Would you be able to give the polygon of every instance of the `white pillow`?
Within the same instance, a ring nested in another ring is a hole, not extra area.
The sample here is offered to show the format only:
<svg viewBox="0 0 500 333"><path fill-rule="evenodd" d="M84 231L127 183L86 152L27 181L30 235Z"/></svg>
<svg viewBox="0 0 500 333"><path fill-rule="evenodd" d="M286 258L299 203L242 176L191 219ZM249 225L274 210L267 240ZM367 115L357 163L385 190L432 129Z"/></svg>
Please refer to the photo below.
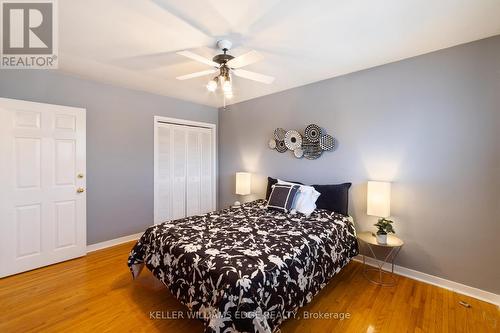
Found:
<svg viewBox="0 0 500 333"><path fill-rule="evenodd" d="M308 216L317 208L315 203L320 195L320 193L313 188L315 187L288 182L278 179L278 184L299 185L300 187L295 197L294 201L292 205L292 209L296 210L296 211Z"/></svg>
<svg viewBox="0 0 500 333"><path fill-rule="evenodd" d="M296 198L293 205L295 205L298 212L302 213L308 217L317 207L315 203L320 195L320 193L313 188L308 186L303 186L299 190L300 195L296 196Z"/></svg>

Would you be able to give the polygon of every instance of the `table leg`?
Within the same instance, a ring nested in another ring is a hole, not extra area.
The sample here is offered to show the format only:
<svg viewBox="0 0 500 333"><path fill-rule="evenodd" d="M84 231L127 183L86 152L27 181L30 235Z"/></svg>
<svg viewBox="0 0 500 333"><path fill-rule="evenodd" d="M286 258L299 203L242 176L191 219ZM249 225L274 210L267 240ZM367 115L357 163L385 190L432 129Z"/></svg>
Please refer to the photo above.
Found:
<svg viewBox="0 0 500 333"><path fill-rule="evenodd" d="M363 265L364 275L372 282L379 285L386 286L395 286L396 282L394 275L394 262L401 248L402 247L393 247L385 257L381 260L377 257L371 245L367 243L365 243L371 253L373 257L377 262L376 264L377 268L371 270L378 270L379 280L377 281L370 278L367 274L368 269L366 267L365 255L363 253ZM383 267L387 263L391 263L391 273L386 274L390 274L391 282L384 283L382 278L383 274Z"/></svg>

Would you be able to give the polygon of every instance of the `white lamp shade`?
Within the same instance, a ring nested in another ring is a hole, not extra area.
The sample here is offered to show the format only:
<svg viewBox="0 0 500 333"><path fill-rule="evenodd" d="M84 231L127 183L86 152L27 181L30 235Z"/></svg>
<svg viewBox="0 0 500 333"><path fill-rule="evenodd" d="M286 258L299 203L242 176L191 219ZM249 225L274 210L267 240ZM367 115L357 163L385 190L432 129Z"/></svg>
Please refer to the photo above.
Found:
<svg viewBox="0 0 500 333"><path fill-rule="evenodd" d="M251 193L251 174L246 172L237 172L236 175L236 194L241 195L247 195Z"/></svg>
<svg viewBox="0 0 500 333"><path fill-rule="evenodd" d="M390 216L390 210L391 188L391 183L387 182L372 181L368 181L367 188L367 215L376 216L385 218Z"/></svg>

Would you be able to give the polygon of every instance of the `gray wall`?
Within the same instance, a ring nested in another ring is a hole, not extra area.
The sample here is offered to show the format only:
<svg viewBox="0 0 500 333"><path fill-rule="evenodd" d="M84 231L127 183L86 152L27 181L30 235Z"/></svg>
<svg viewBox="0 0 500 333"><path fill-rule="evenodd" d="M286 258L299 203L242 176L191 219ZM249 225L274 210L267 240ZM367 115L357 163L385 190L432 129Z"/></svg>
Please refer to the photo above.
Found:
<svg viewBox="0 0 500 333"><path fill-rule="evenodd" d="M491 38L339 77L233 105L219 113L219 204L226 207L236 198L234 194L235 171L253 172L253 195L245 200L264 196L267 176L324 184L351 181L353 185L350 197L350 212L356 219L358 230L373 229L377 218L366 216L366 180L385 180L393 182L392 209L396 232L406 243L396 263L403 266L499 294L500 290L500 240L500 58L500 36ZM319 124L338 139L339 148L314 161L294 159L290 152L283 154L267 149L267 142L272 136L273 128L302 129L309 123Z"/></svg>
<svg viewBox="0 0 500 333"><path fill-rule="evenodd" d="M215 123L218 117L216 109L170 98L111 86L44 70L29 71L0 70L0 97L4 97L87 108L87 243L91 244L143 231L153 223L153 115L159 115Z"/></svg>

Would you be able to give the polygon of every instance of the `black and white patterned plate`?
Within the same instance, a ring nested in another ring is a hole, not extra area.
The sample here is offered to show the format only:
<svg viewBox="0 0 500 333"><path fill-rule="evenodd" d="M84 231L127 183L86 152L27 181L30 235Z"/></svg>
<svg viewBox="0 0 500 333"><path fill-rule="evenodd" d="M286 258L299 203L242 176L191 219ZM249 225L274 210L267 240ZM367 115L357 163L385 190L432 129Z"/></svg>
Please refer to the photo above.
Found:
<svg viewBox="0 0 500 333"><path fill-rule="evenodd" d="M304 152L304 157L307 159L311 160L316 159L320 157L323 151L320 146L319 142L312 142L305 138L304 137L302 145L302 148Z"/></svg>
<svg viewBox="0 0 500 333"><path fill-rule="evenodd" d="M278 152L283 153L287 151L287 148L284 141L276 141L276 148L275 148Z"/></svg>
<svg viewBox="0 0 500 333"><path fill-rule="evenodd" d="M278 141L284 141L286 132L283 128L276 128L274 131L274 138Z"/></svg>
<svg viewBox="0 0 500 333"><path fill-rule="evenodd" d="M321 129L318 125L312 124L311 124L307 126L304 132L306 138L311 142L319 142L319 138L320 138L322 134L322 130Z"/></svg>
<svg viewBox="0 0 500 333"><path fill-rule="evenodd" d="M304 152L302 148L296 148L294 151L294 156L297 158L302 158L304 154Z"/></svg>
<svg viewBox="0 0 500 333"><path fill-rule="evenodd" d="M290 130L286 132L284 141L287 148L293 151L294 150L301 147L302 143L302 137L298 131L294 130Z"/></svg>
<svg viewBox="0 0 500 333"><path fill-rule="evenodd" d="M322 150L327 151L331 150L335 148L335 142L334 138L331 135L325 134L321 136L319 141L320 147Z"/></svg>

